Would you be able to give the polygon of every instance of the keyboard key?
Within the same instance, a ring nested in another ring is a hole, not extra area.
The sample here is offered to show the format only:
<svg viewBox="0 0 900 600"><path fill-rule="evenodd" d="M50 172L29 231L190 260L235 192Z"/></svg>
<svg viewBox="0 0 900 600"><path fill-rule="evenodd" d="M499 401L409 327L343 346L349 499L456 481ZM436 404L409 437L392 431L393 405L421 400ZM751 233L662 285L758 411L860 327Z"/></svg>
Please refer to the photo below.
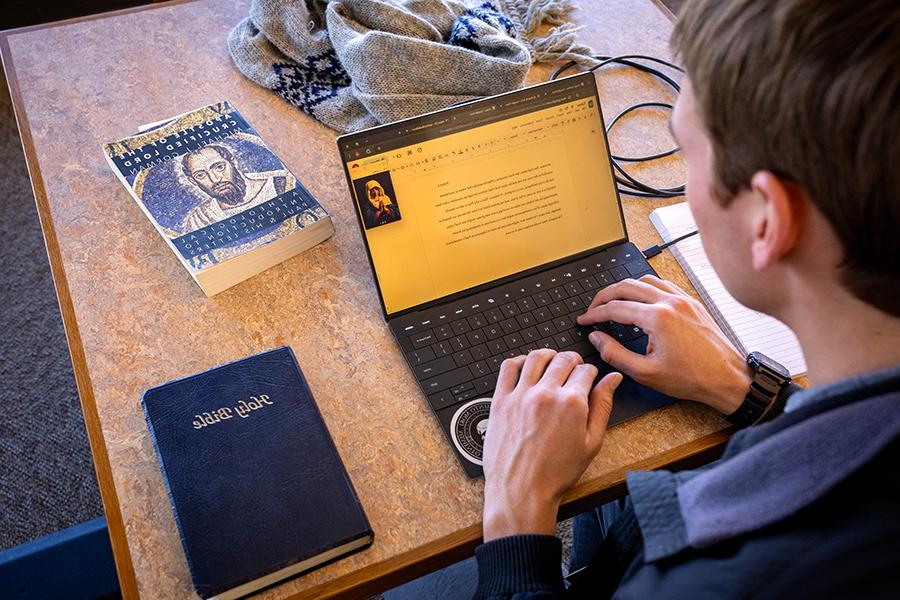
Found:
<svg viewBox="0 0 900 600"><path fill-rule="evenodd" d="M565 283L564 287L570 296L575 296L583 292L585 290L581 286L577 281L571 281L573 282Z"/></svg>
<svg viewBox="0 0 900 600"><path fill-rule="evenodd" d="M474 384L476 392L481 395L487 394L493 391L496 386L496 376L489 374L474 380Z"/></svg>
<svg viewBox="0 0 900 600"><path fill-rule="evenodd" d="M574 296L566 300L565 304L568 308L570 312L573 311L578 311L585 308L585 304L583 300L578 296Z"/></svg>
<svg viewBox="0 0 900 600"><path fill-rule="evenodd" d="M615 329L618 324L613 321L603 321L593 325L593 329L612 335Z"/></svg>
<svg viewBox="0 0 900 600"><path fill-rule="evenodd" d="M450 392L455 396L463 392L470 390L475 390L473 382L465 382L451 388Z"/></svg>
<svg viewBox="0 0 900 600"><path fill-rule="evenodd" d="M406 355L409 362L414 367L421 364L426 363L435 359L435 352L430 348L426 347L421 349L410 352Z"/></svg>
<svg viewBox="0 0 900 600"><path fill-rule="evenodd" d="M453 359L456 363L456 367L461 367L471 363L474 361L473 357L470 351L466 350L462 350L457 352L452 355Z"/></svg>
<svg viewBox="0 0 900 600"><path fill-rule="evenodd" d="M503 305L500 309L503 314L508 317L513 317L517 315L521 312L514 302L509 304Z"/></svg>
<svg viewBox="0 0 900 600"><path fill-rule="evenodd" d="M571 345L575 343L575 341L572 336L567 333L560 333L553 337L560 348L563 348Z"/></svg>
<svg viewBox="0 0 900 600"><path fill-rule="evenodd" d="M490 340L498 338L504 335L502 328L499 324L494 324L488 326L484 328L483 332L486 338L486 339Z"/></svg>
<svg viewBox="0 0 900 600"><path fill-rule="evenodd" d="M580 297L584 304L585 308L589 307L596 293L592 292L586 292L580 295Z"/></svg>
<svg viewBox="0 0 900 600"><path fill-rule="evenodd" d="M524 342L520 333L517 332L506 336L503 339L506 344L508 348L515 348L523 344Z"/></svg>
<svg viewBox="0 0 900 600"><path fill-rule="evenodd" d="M505 359L505 356L499 355L501 356L496 356L492 357L487 361L490 368L493 373L497 373L499 370L502 363Z"/></svg>
<svg viewBox="0 0 900 600"><path fill-rule="evenodd" d="M469 366L473 374L475 377L487 375L490 373L490 368L486 361L478 361Z"/></svg>
<svg viewBox="0 0 900 600"><path fill-rule="evenodd" d="M531 312L537 322L540 323L552 319L554 315L548 307L542 307Z"/></svg>
<svg viewBox="0 0 900 600"><path fill-rule="evenodd" d="M542 348L557 349L558 345L553 338L549 337L538 341L537 344Z"/></svg>
<svg viewBox="0 0 900 600"><path fill-rule="evenodd" d="M450 354L454 351L449 341L441 341L431 346L431 348L437 356L445 356Z"/></svg>
<svg viewBox="0 0 900 600"><path fill-rule="evenodd" d="M470 346L467 338L463 336L457 336L449 339L450 344L453 350L457 352Z"/></svg>
<svg viewBox="0 0 900 600"><path fill-rule="evenodd" d="M526 342L532 342L536 341L540 339L540 335L535 327L530 327L523 330L521 334L522 339Z"/></svg>
<svg viewBox="0 0 900 600"><path fill-rule="evenodd" d="M464 319L461 319L452 323L451 322L451 327L456 335L461 335L467 332L471 329L468 324Z"/></svg>
<svg viewBox="0 0 900 600"><path fill-rule="evenodd" d="M599 284L603 287L610 285L616 281L608 271L602 271L596 275L596 280L597 278Z"/></svg>
<svg viewBox="0 0 900 600"><path fill-rule="evenodd" d="M480 344L482 345L475 346L470 349L471 354L475 360L482 360L488 358L493 352L489 350L485 344Z"/></svg>
<svg viewBox="0 0 900 600"><path fill-rule="evenodd" d="M455 401L452 394L451 394L448 389L428 397L432 405L436 409L441 409L454 403Z"/></svg>
<svg viewBox="0 0 900 600"><path fill-rule="evenodd" d="M536 294L532 297L534 301L537 306L542 307L547 305L553 302L550 296L545 290Z"/></svg>
<svg viewBox="0 0 900 600"><path fill-rule="evenodd" d="M448 325L442 325L435 328L434 331L435 335L438 340L444 340L454 335L452 328Z"/></svg>
<svg viewBox="0 0 900 600"><path fill-rule="evenodd" d="M501 328L505 334L517 332L520 328L518 323L515 318L510 318L500 323Z"/></svg>
<svg viewBox="0 0 900 600"><path fill-rule="evenodd" d="M641 261L634 261L624 264L625 268L632 277L637 278L646 273L651 273L652 269L648 263Z"/></svg>
<svg viewBox="0 0 900 600"><path fill-rule="evenodd" d="M555 327L556 327L558 331L564 331L573 328L574 324L572 320L568 316L558 317L552 321Z"/></svg>
<svg viewBox="0 0 900 600"><path fill-rule="evenodd" d="M588 291L595 290L599 288L597 281L593 276L588 276L578 280L579 282L584 289Z"/></svg>
<svg viewBox="0 0 900 600"><path fill-rule="evenodd" d="M485 316L488 322L494 324L498 323L505 318L503 314L498 308L492 308L485 313Z"/></svg>
<svg viewBox="0 0 900 600"><path fill-rule="evenodd" d="M622 266L615 266L610 269L610 272L615 280L616 281L620 281L630 277L629 276L628 271Z"/></svg>
<svg viewBox="0 0 900 600"><path fill-rule="evenodd" d="M556 328L552 322L546 322L540 323L537 327L539 334L543 336L551 336L557 332Z"/></svg>
<svg viewBox="0 0 900 600"><path fill-rule="evenodd" d="M413 347L417 349L430 345L436 341L436 338L432 330L429 329L411 336Z"/></svg>
<svg viewBox="0 0 900 600"><path fill-rule="evenodd" d="M483 343L485 340L485 336L481 330L474 330L474 331L467 333L465 337L467 338L471 345L475 345Z"/></svg>
<svg viewBox="0 0 900 600"><path fill-rule="evenodd" d="M644 334L643 330L639 327L631 324L627 324L622 326L625 332L625 336L623 341L631 341L640 337Z"/></svg>
<svg viewBox="0 0 900 600"><path fill-rule="evenodd" d="M535 320L529 311L525 313L521 314L516 318L521 328L526 328L535 324Z"/></svg>
<svg viewBox="0 0 900 600"><path fill-rule="evenodd" d="M521 353L526 355L532 351L536 350L540 348L536 342L531 343L526 345L520 348Z"/></svg>
<svg viewBox="0 0 900 600"><path fill-rule="evenodd" d="M496 339L490 341L486 344L487 350L492 354L499 354L509 349L504 339Z"/></svg>
<svg viewBox="0 0 900 600"><path fill-rule="evenodd" d="M615 339L621 343L626 343L624 342L629 341L634 338L629 337L629 333L625 326L620 324L616 324L612 331L610 335Z"/></svg>
<svg viewBox="0 0 900 600"><path fill-rule="evenodd" d="M536 308L535 303L529 298L523 298L517 301L518 307L524 312L529 312L535 308Z"/></svg>
<svg viewBox="0 0 900 600"><path fill-rule="evenodd" d="M462 402L474 398L478 396L478 392L473 387L473 389L462 392L453 396L456 402Z"/></svg>
<svg viewBox="0 0 900 600"><path fill-rule="evenodd" d="M479 329L487 325L486 317L483 314L474 315L469 317L467 321L472 329Z"/></svg>
<svg viewBox="0 0 900 600"><path fill-rule="evenodd" d="M436 377L426 380L421 383L422 387L428 395L462 384L472 379L471 371L466 366L441 374Z"/></svg>
<svg viewBox="0 0 900 600"><path fill-rule="evenodd" d="M548 293L554 301L560 301L565 300L568 296L565 290L561 287L552 288Z"/></svg>
<svg viewBox="0 0 900 600"><path fill-rule="evenodd" d="M418 380L427 379L456 368L461 365L456 364L451 356L445 356L433 361L414 367L414 372Z"/></svg>

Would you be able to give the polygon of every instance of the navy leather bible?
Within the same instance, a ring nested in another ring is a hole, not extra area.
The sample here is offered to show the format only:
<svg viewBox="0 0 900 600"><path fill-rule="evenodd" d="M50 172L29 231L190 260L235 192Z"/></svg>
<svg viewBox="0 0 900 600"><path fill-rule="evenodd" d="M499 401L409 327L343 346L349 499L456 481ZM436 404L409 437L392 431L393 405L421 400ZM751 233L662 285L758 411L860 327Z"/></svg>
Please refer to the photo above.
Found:
<svg viewBox="0 0 900 600"><path fill-rule="evenodd" d="M291 349L285 346L147 390L141 401L161 466L195 588L202 598L237 598L371 544L374 534Z"/></svg>

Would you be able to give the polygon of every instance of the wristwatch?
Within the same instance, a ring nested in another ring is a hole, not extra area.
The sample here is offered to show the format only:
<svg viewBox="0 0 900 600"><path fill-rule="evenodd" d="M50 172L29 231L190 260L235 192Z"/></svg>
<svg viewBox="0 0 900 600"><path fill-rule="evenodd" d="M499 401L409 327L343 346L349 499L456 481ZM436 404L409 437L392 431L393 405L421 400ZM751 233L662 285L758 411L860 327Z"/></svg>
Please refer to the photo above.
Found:
<svg viewBox="0 0 900 600"><path fill-rule="evenodd" d="M747 357L747 362L753 373L752 382L743 402L734 413L726 416L727 420L738 427L745 427L759 422L776 403L785 401L784 392L792 388L790 375L786 368L767 356L759 352L751 352Z"/></svg>

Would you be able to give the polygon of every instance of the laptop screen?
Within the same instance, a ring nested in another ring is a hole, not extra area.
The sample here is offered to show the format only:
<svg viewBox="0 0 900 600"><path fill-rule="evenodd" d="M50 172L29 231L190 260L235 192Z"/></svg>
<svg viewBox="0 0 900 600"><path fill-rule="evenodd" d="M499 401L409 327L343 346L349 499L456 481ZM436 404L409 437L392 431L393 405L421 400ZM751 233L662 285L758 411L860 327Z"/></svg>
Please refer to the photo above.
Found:
<svg viewBox="0 0 900 600"><path fill-rule="evenodd" d="M346 136L338 141L386 313L391 314L625 239L623 218L612 175L604 129L593 74L585 73Z"/></svg>

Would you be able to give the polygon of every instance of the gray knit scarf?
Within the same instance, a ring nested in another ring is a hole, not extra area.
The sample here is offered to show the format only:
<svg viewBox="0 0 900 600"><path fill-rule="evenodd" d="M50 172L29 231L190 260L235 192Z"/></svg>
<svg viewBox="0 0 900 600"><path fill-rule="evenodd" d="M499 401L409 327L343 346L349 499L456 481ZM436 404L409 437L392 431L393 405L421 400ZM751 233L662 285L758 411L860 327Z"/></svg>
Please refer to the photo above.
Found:
<svg viewBox="0 0 900 600"><path fill-rule="evenodd" d="M344 133L440 109L459 101L510 91L521 86L532 62L572 60L591 64L591 49L576 42L576 27L563 20L574 7L572 0L253 0L249 14L229 34L228 46L237 67L246 77L275 92L328 126Z"/></svg>

